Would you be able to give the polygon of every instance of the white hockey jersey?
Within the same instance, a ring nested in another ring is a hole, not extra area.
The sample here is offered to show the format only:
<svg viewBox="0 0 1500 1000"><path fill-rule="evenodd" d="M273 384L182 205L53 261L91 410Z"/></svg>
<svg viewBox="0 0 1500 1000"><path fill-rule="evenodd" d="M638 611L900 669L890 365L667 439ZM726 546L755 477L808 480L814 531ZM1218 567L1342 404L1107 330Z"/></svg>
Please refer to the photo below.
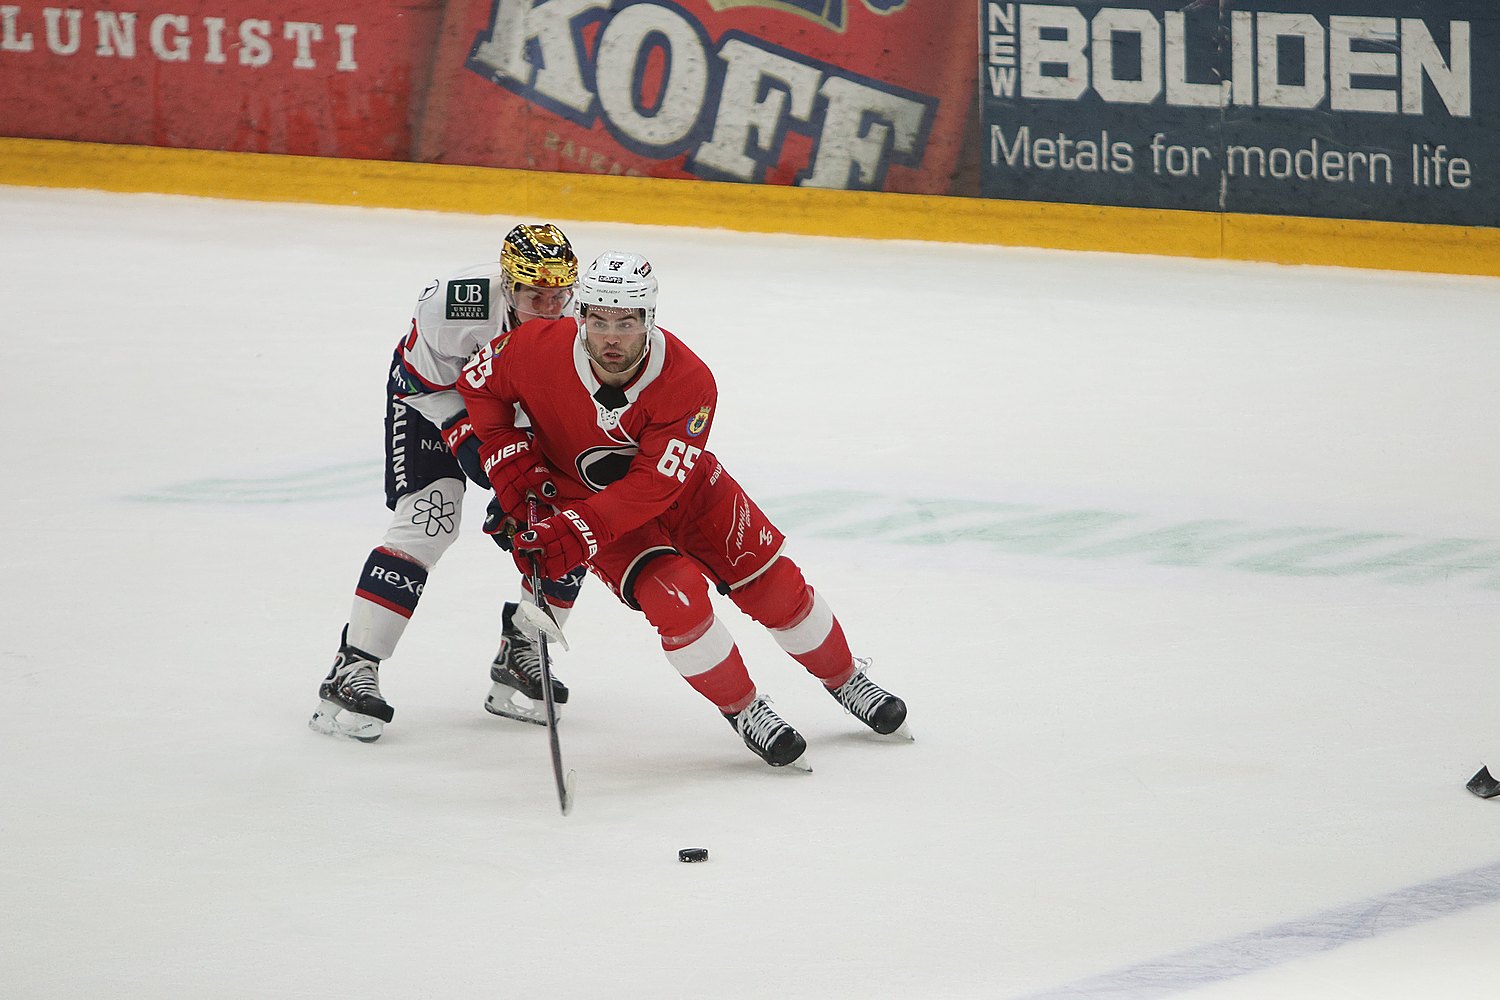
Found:
<svg viewBox="0 0 1500 1000"><path fill-rule="evenodd" d="M471 267L450 277L432 281L422 293L415 307L409 333L402 339L397 353L399 378L392 380L397 397L440 429L465 411L465 404L454 386L465 364L481 348L510 328L511 318L504 293L501 264L497 261Z"/></svg>

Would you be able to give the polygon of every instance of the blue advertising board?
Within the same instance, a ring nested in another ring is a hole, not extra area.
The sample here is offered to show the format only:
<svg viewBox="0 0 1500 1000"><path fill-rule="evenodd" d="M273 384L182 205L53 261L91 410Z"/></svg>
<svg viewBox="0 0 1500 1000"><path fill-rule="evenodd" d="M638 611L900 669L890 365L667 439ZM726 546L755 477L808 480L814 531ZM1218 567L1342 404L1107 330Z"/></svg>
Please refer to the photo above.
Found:
<svg viewBox="0 0 1500 1000"><path fill-rule="evenodd" d="M1223 212L1500 227L1500 5L1484 0L1419 3L1366 0L1114 0L1106 4L1059 0L1019 3L981 0L981 195L994 198Z"/></svg>

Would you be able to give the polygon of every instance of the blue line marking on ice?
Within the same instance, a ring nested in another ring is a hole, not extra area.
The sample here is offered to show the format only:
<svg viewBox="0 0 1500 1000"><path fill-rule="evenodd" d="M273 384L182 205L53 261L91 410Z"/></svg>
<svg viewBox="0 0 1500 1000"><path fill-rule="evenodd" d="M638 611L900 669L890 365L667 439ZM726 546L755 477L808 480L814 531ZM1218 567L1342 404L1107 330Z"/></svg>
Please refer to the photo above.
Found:
<svg viewBox="0 0 1500 1000"><path fill-rule="evenodd" d="M1153 1000L1248 975L1485 905L1500 902L1500 862L1422 883L1305 918L1275 925L1019 998L1014 1000Z"/></svg>

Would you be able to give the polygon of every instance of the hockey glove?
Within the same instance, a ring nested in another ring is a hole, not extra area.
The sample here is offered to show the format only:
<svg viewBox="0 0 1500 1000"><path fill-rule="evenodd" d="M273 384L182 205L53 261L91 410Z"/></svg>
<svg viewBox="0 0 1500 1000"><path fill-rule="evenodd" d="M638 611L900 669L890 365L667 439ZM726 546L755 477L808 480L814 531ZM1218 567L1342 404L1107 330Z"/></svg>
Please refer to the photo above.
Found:
<svg viewBox="0 0 1500 1000"><path fill-rule="evenodd" d="M519 569L525 574L533 572L533 558L543 579L558 579L596 554L600 545L610 541L596 516L586 505L579 503L552 516L536 522L512 538L512 555Z"/></svg>
<svg viewBox="0 0 1500 1000"><path fill-rule="evenodd" d="M456 417L441 429L441 435L450 452L454 455L466 476L478 485L485 487L491 487L490 479L484 472L480 454L479 441L465 412Z"/></svg>
<svg viewBox="0 0 1500 1000"><path fill-rule="evenodd" d="M493 486L501 511L517 522L524 521L528 496L548 501L557 495L551 469L531 453L529 441L523 439L517 443L517 454L502 464L495 464L490 468L487 483ZM497 532L490 527L487 517L485 530L493 535Z"/></svg>
<svg viewBox="0 0 1500 1000"><path fill-rule="evenodd" d="M502 510L497 499L492 497L487 505L485 517L482 527L484 532L492 537L496 544L505 552L511 552L511 539L518 527L517 520Z"/></svg>
<svg viewBox="0 0 1500 1000"><path fill-rule="evenodd" d="M518 495L519 485L507 491L507 495L512 497L514 506L505 507L498 496L492 497L487 506L485 519L482 526L485 533L490 534L504 551L511 551L511 538L515 533L523 517L518 511L526 506L527 497L532 496L550 500L556 496L556 487L550 478L550 468L539 463L522 472L528 473L532 481L530 486Z"/></svg>

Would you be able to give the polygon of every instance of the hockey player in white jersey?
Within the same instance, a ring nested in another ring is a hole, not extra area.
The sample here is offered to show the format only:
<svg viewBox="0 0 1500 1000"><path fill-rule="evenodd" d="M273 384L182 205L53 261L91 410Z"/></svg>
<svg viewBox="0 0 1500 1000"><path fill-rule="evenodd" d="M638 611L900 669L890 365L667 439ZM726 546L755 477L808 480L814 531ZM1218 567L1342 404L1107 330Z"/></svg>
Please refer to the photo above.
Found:
<svg viewBox="0 0 1500 1000"><path fill-rule="evenodd" d="M316 731L372 743L394 715L378 688L380 662L390 657L419 601L430 570L458 535L467 477L488 490L493 485L480 464L479 449L463 401L453 385L470 356L500 334L532 318L557 319L570 309L579 266L568 239L555 225L517 225L504 239L499 261L479 265L428 285L417 302L408 334L398 343L390 370L385 428L385 502L394 514L381 543L370 552L361 574L333 667L319 689L320 703L308 724ZM542 677L535 644L513 619L518 603L503 606L501 645L490 669L491 687L484 707L493 714L541 724ZM581 568L542 586L560 626L575 600L585 572ZM522 477L515 488L540 492L547 484L540 472L534 481ZM554 702L567 702L568 688L553 676ZM493 535L506 548L508 534ZM498 504L491 503L492 518L500 516ZM529 597L523 579L522 602Z"/></svg>

